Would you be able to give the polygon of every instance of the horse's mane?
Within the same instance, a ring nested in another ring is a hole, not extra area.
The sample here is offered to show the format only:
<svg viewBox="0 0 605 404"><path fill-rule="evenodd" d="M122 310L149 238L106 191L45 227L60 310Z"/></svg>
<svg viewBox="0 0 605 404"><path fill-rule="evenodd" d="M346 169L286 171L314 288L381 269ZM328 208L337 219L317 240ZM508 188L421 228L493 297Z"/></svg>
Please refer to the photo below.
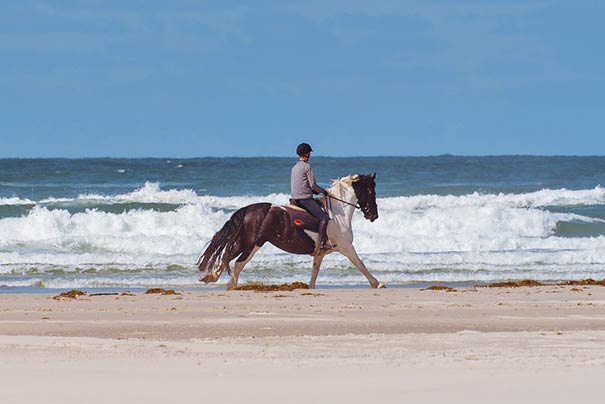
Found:
<svg viewBox="0 0 605 404"><path fill-rule="evenodd" d="M340 177L340 178L332 180L332 184L330 188L330 193L341 198L342 198L342 187L343 185L351 187L351 184L357 180L358 175L350 175L348 176Z"/></svg>
<svg viewBox="0 0 605 404"><path fill-rule="evenodd" d="M333 187L339 184L340 183L345 183L350 185L355 179L358 175L348 175L350 176L346 176L335 179L332 180L332 184L331 187Z"/></svg>

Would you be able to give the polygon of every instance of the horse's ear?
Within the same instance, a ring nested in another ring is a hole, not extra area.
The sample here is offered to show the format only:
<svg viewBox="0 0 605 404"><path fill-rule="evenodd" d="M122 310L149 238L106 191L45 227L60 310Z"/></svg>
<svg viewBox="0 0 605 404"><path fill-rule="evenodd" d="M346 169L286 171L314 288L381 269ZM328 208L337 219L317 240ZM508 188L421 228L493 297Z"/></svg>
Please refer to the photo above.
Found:
<svg viewBox="0 0 605 404"><path fill-rule="evenodd" d="M376 172L375 171L372 175L372 177L375 181L376 176Z"/></svg>
<svg viewBox="0 0 605 404"><path fill-rule="evenodd" d="M352 183L353 182L355 182L359 180L359 175L358 174L351 176Z"/></svg>

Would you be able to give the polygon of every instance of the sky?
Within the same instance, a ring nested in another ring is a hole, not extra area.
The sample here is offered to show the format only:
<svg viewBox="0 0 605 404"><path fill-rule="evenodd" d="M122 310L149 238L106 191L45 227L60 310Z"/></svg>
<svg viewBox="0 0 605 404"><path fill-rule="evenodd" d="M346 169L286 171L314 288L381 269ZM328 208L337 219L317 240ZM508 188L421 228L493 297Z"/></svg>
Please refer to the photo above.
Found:
<svg viewBox="0 0 605 404"><path fill-rule="evenodd" d="M601 0L484 0L480 1L412 0L321 0L279 1L109 0L87 1L8 0L0 2L0 157L131 157L292 156L298 143L309 142L318 156L504 155L509 154L568 155L605 155L605 2Z"/></svg>

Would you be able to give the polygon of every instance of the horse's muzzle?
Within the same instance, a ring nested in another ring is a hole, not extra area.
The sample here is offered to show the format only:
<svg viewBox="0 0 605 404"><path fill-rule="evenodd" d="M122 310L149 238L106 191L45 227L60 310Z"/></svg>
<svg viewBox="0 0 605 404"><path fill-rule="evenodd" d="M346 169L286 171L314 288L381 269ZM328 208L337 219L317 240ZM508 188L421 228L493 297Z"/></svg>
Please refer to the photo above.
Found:
<svg viewBox="0 0 605 404"><path fill-rule="evenodd" d="M374 222L379 217L378 214L371 214L367 216L366 219L370 220L370 222Z"/></svg>

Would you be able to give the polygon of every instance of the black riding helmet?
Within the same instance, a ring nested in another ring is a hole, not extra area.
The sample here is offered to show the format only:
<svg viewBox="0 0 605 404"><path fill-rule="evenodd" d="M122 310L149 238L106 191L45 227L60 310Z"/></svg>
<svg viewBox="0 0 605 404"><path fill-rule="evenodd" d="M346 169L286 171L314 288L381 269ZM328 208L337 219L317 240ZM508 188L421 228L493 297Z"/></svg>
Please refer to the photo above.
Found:
<svg viewBox="0 0 605 404"><path fill-rule="evenodd" d="M313 151L310 145L306 143L302 143L300 144L299 144L296 150L297 155L299 156L303 156Z"/></svg>

